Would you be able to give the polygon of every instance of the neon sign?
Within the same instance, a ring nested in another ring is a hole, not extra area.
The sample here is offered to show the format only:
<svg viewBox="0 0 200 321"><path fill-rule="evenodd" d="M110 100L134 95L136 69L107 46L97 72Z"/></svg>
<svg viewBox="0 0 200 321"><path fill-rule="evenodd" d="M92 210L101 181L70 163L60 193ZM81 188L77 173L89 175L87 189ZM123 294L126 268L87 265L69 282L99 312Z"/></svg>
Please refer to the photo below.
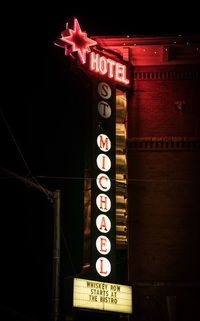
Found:
<svg viewBox="0 0 200 321"><path fill-rule="evenodd" d="M55 45L57 45L65 49L65 55L70 55L74 58L73 53L77 51L80 60L82 64L86 64L86 53L90 52L90 47L95 45L98 43L97 42L87 37L87 33L82 31L79 24L77 19L75 17L73 23L73 28L69 28L69 24L67 21L66 26L66 30L64 30L61 34L61 38L55 42ZM71 26L71 22L70 20L70 24Z"/></svg>
<svg viewBox="0 0 200 321"><path fill-rule="evenodd" d="M124 87L130 87L130 66L114 52L105 50L98 45L96 41L87 37L87 33L82 31L76 18L66 23L66 29L61 33L61 37L54 44L65 49L65 55L69 56L75 60L78 67L88 75L93 75L91 96L92 98L92 109L89 102L89 110L91 114L92 126L88 128L90 137L87 143L87 147L86 152L89 157L85 166L86 170L84 192L84 213L85 217L84 236L84 253L87 253L83 268L84 274L88 276L88 280L84 279L74 279L74 289L73 306L77 307L126 313L132 313L132 296L131 287L120 285L113 283L101 282L102 278L107 281L115 282L116 276L116 182L116 96L117 85ZM97 281L91 281L92 275Z"/></svg>
<svg viewBox="0 0 200 321"><path fill-rule="evenodd" d="M96 256L96 261L95 265L97 273L102 277L107 277L112 271L112 263L108 257L106 257L113 249L114 245L113 240L110 234L115 226L110 219L114 201L112 197L110 198L108 194L111 188L114 188L111 183L110 174L113 168L112 158L111 160L107 153L112 153L112 149L115 147L111 145L111 141L109 133L107 135L103 133L97 136L96 143L97 150L96 151L96 163L98 170L96 180L96 185L98 189L96 197L96 206L98 213L96 219L96 249L98 253ZM113 96L112 90L108 83L103 82L99 82L97 86L97 92L99 97L104 100L97 101L97 108L99 115L100 119L102 119L102 123L106 119L111 117L112 113L112 108L107 101ZM98 258L98 254L102 256ZM97 212L95 208L94 213ZM101 233L99 236L99 232Z"/></svg>
<svg viewBox="0 0 200 321"><path fill-rule="evenodd" d="M127 66L124 64L115 61L109 58L104 57L106 56L101 56L99 53L91 52L89 56L90 61L89 62L90 70L93 71L98 74L103 75L107 75L109 79L114 79L114 81L127 85L130 83L129 79L125 78L127 77Z"/></svg>
<svg viewBox="0 0 200 321"><path fill-rule="evenodd" d="M77 19L75 18L66 23L66 30L63 31L60 38L54 42L54 44L65 49L65 55L70 56L75 59L77 54L80 64L87 68L88 72L105 77L117 83L127 86L130 84L130 80L128 77L128 68L126 63L122 60L118 61L118 59L112 59L104 54L103 55L98 51L96 46L97 42L87 37L87 33L82 31L79 24ZM94 50L90 49L94 46Z"/></svg>

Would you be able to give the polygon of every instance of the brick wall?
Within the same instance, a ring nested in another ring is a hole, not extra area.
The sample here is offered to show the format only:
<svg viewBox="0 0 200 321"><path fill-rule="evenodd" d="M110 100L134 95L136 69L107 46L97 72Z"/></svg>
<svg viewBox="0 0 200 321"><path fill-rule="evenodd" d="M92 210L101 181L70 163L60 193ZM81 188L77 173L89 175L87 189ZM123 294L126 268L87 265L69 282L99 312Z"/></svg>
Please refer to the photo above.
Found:
<svg viewBox="0 0 200 321"><path fill-rule="evenodd" d="M135 285L133 292L135 312L133 320L168 320L169 316L167 309L167 300L176 297L176 318L181 321L191 317L190 311L197 312L198 300L195 284L200 281L200 262L199 253L200 235L199 231L200 195L200 142L199 138L200 110L200 96L199 92L200 84L198 79L163 79L143 80L136 79L134 83L134 91L128 106L128 197L129 219L129 275L131 283ZM181 307L178 313L178 302ZM182 107L175 105L180 103Z"/></svg>
<svg viewBox="0 0 200 321"><path fill-rule="evenodd" d="M200 96L199 92L200 84L200 79L188 79L187 77L180 79L170 77L167 79L145 79L141 80L135 79L133 85L133 94L130 100L128 108L128 137L137 136L200 136ZM158 73L160 75L160 69L156 68L154 74ZM140 70L141 74L143 73L141 68Z"/></svg>
<svg viewBox="0 0 200 321"><path fill-rule="evenodd" d="M129 211L130 247L130 259L132 263L131 275L132 281L181 281L196 281L199 277L200 265L198 251L197 247L199 243L199 200L200 196L199 181L196 175L198 173L200 161L200 153L191 151L138 151L130 150L128 163L129 165L129 182L128 186L129 196Z"/></svg>

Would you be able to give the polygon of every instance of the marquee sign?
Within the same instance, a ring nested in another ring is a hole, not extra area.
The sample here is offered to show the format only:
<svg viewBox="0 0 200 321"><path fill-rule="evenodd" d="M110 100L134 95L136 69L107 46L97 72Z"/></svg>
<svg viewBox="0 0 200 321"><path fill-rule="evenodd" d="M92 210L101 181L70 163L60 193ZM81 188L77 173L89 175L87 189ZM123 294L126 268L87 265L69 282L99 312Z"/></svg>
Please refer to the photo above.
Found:
<svg viewBox="0 0 200 321"><path fill-rule="evenodd" d="M104 311L108 311L124 313L128 313L128 314L132 313L132 290L131 286L129 286L118 284L105 282L101 282L85 279L74 278L73 290L73 306L77 308L83 308L99 310Z"/></svg>

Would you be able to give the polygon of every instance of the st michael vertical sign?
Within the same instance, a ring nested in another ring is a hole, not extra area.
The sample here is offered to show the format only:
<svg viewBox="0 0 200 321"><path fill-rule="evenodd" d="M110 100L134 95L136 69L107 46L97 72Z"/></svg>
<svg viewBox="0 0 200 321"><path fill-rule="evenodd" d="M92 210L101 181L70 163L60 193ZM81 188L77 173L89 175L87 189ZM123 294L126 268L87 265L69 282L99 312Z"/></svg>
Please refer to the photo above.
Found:
<svg viewBox="0 0 200 321"><path fill-rule="evenodd" d="M115 53L107 52L98 46L97 42L87 37L87 33L82 31L77 19L75 18L66 23L66 29L61 33L61 37L54 44L65 49L65 55L69 56L77 62L76 66L86 74L90 84L88 87L88 96L92 97L91 105L89 108L89 116L85 125L89 130L85 156L87 165L86 165L85 188L85 226L84 230L85 240L84 249L90 254L87 258L86 264L89 268L83 277L104 282L116 282L116 188L115 184L116 172L116 150L115 146L116 142L116 90L117 86L126 87L130 87L130 69L128 64L123 60L116 57Z"/></svg>
<svg viewBox="0 0 200 321"><path fill-rule="evenodd" d="M93 131L92 135L93 155L93 176L94 178L92 184L92 214L91 218L92 224L92 248L93 264L92 273L95 279L100 279L114 281L115 279L115 255L116 251L115 246L116 239L115 234L115 228L116 224L115 219L115 102L115 85L100 80L95 80L93 83Z"/></svg>

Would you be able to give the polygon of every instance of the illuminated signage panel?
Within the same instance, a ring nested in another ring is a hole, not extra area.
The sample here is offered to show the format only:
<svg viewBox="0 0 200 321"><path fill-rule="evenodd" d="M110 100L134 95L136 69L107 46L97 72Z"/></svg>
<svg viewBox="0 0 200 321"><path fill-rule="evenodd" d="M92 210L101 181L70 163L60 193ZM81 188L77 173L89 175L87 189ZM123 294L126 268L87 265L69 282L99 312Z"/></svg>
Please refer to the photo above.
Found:
<svg viewBox="0 0 200 321"><path fill-rule="evenodd" d="M82 31L78 21L75 17L72 21L71 18L66 24L66 28L61 34L60 38L54 42L54 44L65 49L65 55L70 56L74 58L78 57L79 68L84 69L88 73L95 75L100 76L106 79L122 85L126 87L130 87L130 66L124 61L116 57L116 54L106 53L106 50L102 51L97 48L98 43L94 40L87 37L87 33Z"/></svg>
<svg viewBox="0 0 200 321"><path fill-rule="evenodd" d="M92 180L91 189L91 203L92 243L91 268L90 274L85 277L102 281L102 277L107 282L116 282L116 269L115 264L116 260L115 255L115 235L116 233L115 228L116 224L115 219L115 138L115 86L109 83L100 81L96 79L93 83L93 107L92 111L93 115L93 131L91 136L92 146L92 172L91 176L97 179ZM104 65L102 63L102 71Z"/></svg>
<svg viewBox="0 0 200 321"><path fill-rule="evenodd" d="M116 122L116 111L117 87L131 87L131 71L130 64L124 61L121 56L113 51L101 48L96 41L87 37L87 33L82 31L76 18L66 23L66 29L61 33L61 37L54 43L65 49L65 55L71 56L81 70L89 76L93 80L88 82L90 90L90 96L92 100L92 105L89 99L87 114L90 123L87 132L87 145L86 152L87 154L85 183L84 198L85 219L84 232L84 252L87 252L84 266L89 267L85 276L88 279L74 279L74 290L73 301L74 307L86 308L93 309L125 313L132 313L132 292L131 287L123 285L116 284L116 206L120 196L116 199L116 190L120 190L116 184L116 163L120 168L121 164L115 161L120 159L116 157L116 144L117 140L116 131L117 127ZM121 132L119 131L117 136L121 137ZM91 280L96 278L96 282Z"/></svg>
<svg viewBox="0 0 200 321"><path fill-rule="evenodd" d="M127 69L126 65L105 57L105 56L98 54L100 53L91 52L89 55L89 67L91 71L93 71L98 74L102 75L106 75L109 79L113 79L116 82L118 82L122 84L127 85L131 82L130 81L127 77Z"/></svg>
<svg viewBox="0 0 200 321"><path fill-rule="evenodd" d="M74 278L73 307L99 310L117 312L131 314L132 312L132 287L130 286L112 283L103 282L88 280L86 279Z"/></svg>

